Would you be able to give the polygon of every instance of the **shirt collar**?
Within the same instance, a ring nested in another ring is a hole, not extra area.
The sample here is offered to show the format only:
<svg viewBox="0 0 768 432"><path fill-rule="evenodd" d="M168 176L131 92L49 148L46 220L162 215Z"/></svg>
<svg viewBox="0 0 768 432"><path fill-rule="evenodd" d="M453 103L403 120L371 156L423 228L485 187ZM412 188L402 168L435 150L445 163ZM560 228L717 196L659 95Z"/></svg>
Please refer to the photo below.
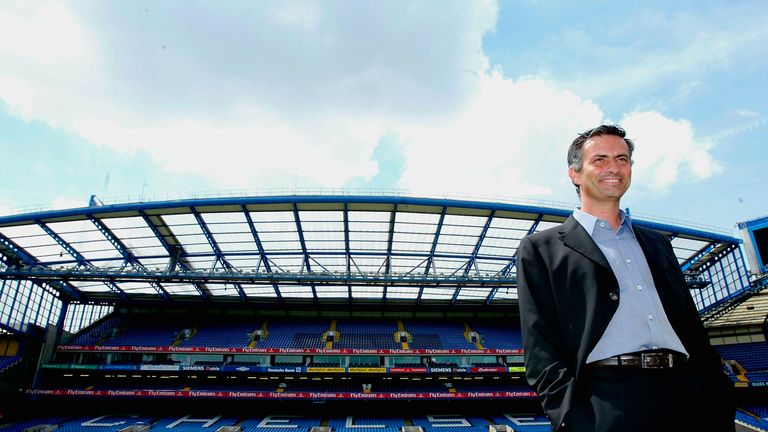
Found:
<svg viewBox="0 0 768 432"><path fill-rule="evenodd" d="M607 221L602 220L595 216L585 212L579 208L575 208L573 212L574 217L591 236L593 235L597 223L601 221L607 223ZM620 227L625 226L631 230L632 230L632 225L630 216L623 210L619 209L620 219Z"/></svg>

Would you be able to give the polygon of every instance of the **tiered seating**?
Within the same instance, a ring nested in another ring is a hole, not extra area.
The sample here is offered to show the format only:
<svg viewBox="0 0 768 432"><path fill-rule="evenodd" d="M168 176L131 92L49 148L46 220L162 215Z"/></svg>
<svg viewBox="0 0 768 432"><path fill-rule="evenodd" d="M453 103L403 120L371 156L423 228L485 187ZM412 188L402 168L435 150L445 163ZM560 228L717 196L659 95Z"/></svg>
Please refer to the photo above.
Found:
<svg viewBox="0 0 768 432"><path fill-rule="evenodd" d="M119 415L110 417L98 423L104 425L97 428L101 432L117 432L123 429L128 425L144 423L150 423L153 419L149 417L144 417L124 416ZM59 428L55 430L58 432L81 432L92 431L96 428L86 423L96 417L80 417L59 423Z"/></svg>
<svg viewBox="0 0 768 432"><path fill-rule="evenodd" d="M243 432L309 432L312 427L326 424L335 432L398 432L409 420L404 417L331 416L326 423L320 418L312 415L270 415L262 413L256 417L239 418L210 415L196 415L162 417L156 420L148 417L117 415L80 417L72 419L64 417L44 417L3 426L3 432L22 432L28 427L47 424L59 425L57 431L68 432L116 432L129 426L140 424L151 424L151 430L169 430L187 432L216 431L221 427L239 425ZM516 432L551 432L547 419L540 415L519 415L511 416L495 415L485 418L457 414L448 415L414 416L409 419L412 424L423 428L425 432L487 432L489 424L506 424L512 426Z"/></svg>
<svg viewBox="0 0 768 432"><path fill-rule="evenodd" d="M464 334L464 324L461 322L407 321L405 324L405 329L412 334L413 338L411 348L418 349L475 349L474 345L465 339Z"/></svg>
<svg viewBox="0 0 768 432"><path fill-rule="evenodd" d="M167 322L158 321L140 322L136 318L127 324L124 332L115 337L106 340L101 344L104 346L169 346L174 342L177 336L181 331L192 327L192 323L179 322L178 320Z"/></svg>
<svg viewBox="0 0 768 432"><path fill-rule="evenodd" d="M336 327L340 334L340 339L332 345L334 348L345 349L395 349L402 348L400 344L395 342L394 334L397 330L397 323L390 321L356 320L338 320Z"/></svg>
<svg viewBox="0 0 768 432"><path fill-rule="evenodd" d="M13 356L9 357L3 356L4 357L0 357L0 372L1 372L12 366L21 360L21 356Z"/></svg>
<svg viewBox="0 0 768 432"><path fill-rule="evenodd" d="M768 342L753 342L749 343L722 345L714 346L725 360L736 360L746 371L746 376L749 381L768 381Z"/></svg>
<svg viewBox="0 0 768 432"><path fill-rule="evenodd" d="M178 345L182 347L247 347L250 342L249 334L260 328L262 323L258 321L242 322L202 323L196 326L197 332L189 339L184 340Z"/></svg>
<svg viewBox="0 0 768 432"><path fill-rule="evenodd" d="M483 341L483 347L487 349L522 349L522 340L521 331L517 323L510 323L506 325L501 324L497 325L486 323L469 323L472 330L480 334Z"/></svg>
<svg viewBox="0 0 768 432"><path fill-rule="evenodd" d="M78 334L70 343L71 345L92 346L99 344L100 340L108 335L113 329L118 328L124 324L126 320L124 315L114 314L100 321L93 326Z"/></svg>
<svg viewBox="0 0 768 432"><path fill-rule="evenodd" d="M237 424L238 419L230 417L223 417L216 419L213 417L197 417L191 415L183 417L184 421L177 423L181 418L168 418L162 419L153 425L153 430L172 430L175 432L199 432L202 430L215 431L222 426L231 426ZM167 429L170 424L174 424L173 429Z"/></svg>
<svg viewBox="0 0 768 432"><path fill-rule="evenodd" d="M380 432L398 432L404 424L404 420L397 418L375 418L367 417L361 418L354 417L350 418L329 418L328 425L335 431ZM347 428L347 421L349 420L351 428ZM368 425L373 427L364 427Z"/></svg>
<svg viewBox="0 0 768 432"><path fill-rule="evenodd" d="M286 415L272 416L268 418L263 417L248 419L242 422L241 425L243 432L284 432L288 431L295 432L309 432L313 426L317 426L321 424L321 419L310 417Z"/></svg>
<svg viewBox="0 0 768 432"><path fill-rule="evenodd" d="M4 432L23 432L28 428L33 426L49 424L56 425L60 424L68 420L68 417L58 416L60 417L43 417L35 419L22 421L8 425L0 425L0 429Z"/></svg>
<svg viewBox="0 0 768 432"><path fill-rule="evenodd" d="M768 421L768 406L747 406L746 409L750 412Z"/></svg>
<svg viewBox="0 0 768 432"><path fill-rule="evenodd" d="M503 424L510 425L517 432L551 432L552 430L550 422L545 416L539 415L517 415L512 418L504 416L492 416L491 419L496 424Z"/></svg>
<svg viewBox="0 0 768 432"><path fill-rule="evenodd" d="M489 423L484 419L477 417L469 417L458 415L435 415L431 419L425 416L417 416L413 418L413 424L417 426L421 426L425 432L487 432Z"/></svg>
<svg viewBox="0 0 768 432"><path fill-rule="evenodd" d="M329 329L330 321L326 320L298 319L294 320L278 319L267 321L269 334L266 339L257 343L256 346L263 348L280 348L293 349L316 348L324 348L324 342L322 338L323 333Z"/></svg>
<svg viewBox="0 0 768 432"><path fill-rule="evenodd" d="M768 421L746 412L741 410L736 410L736 422L747 425L752 426L751 430L752 429L759 431L768 431Z"/></svg>

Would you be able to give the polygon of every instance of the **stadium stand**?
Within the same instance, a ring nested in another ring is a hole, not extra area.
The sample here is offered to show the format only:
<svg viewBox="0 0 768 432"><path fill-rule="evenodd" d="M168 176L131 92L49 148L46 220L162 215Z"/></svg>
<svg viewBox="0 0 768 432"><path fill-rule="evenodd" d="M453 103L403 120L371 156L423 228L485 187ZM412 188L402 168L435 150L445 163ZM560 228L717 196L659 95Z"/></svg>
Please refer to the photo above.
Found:
<svg viewBox="0 0 768 432"><path fill-rule="evenodd" d="M375 322L370 320L355 320L341 319L336 323L336 328L339 333L339 340L333 343L333 348L346 349L398 349L402 346L395 341L395 334L397 330L397 326L396 322L386 321Z"/></svg>
<svg viewBox="0 0 768 432"><path fill-rule="evenodd" d="M268 336L254 345L257 347L294 349L305 348L313 348L317 349L324 348L325 344L322 338L323 334L329 329L330 324L330 320L323 320L303 319L299 321L295 320L276 319L267 321Z"/></svg>
<svg viewBox="0 0 768 432"><path fill-rule="evenodd" d="M418 426L425 432L486 432L491 425L507 425L514 431L539 432L551 430L523 376L523 352L516 308L515 249L523 236L552 226L568 217L569 210L489 203L392 197L291 197L182 200L164 203L140 203L0 217L0 302L15 313L0 316L0 331L10 331L24 343L24 353L0 356L0 364L15 361L1 376L8 385L0 395L1 422L18 421L0 428L0 432L22 432L31 427L50 424L65 432L140 432L144 429L189 432L282 432L286 430L348 432L402 432L403 427ZM741 255L740 240L723 234L637 220L669 235L680 264L710 282L691 291L705 323L715 322L735 296L755 289ZM755 385L768 379L766 342L718 346L745 408L738 417L755 429L765 423L765 386ZM135 411L140 417L109 414Z"/></svg>
<svg viewBox="0 0 768 432"><path fill-rule="evenodd" d="M719 345L714 346L725 361L725 369L731 379L735 382L753 382L768 383L768 342L748 342L750 343Z"/></svg>
<svg viewBox="0 0 768 432"><path fill-rule="evenodd" d="M767 421L752 413L739 409L736 413L736 423L744 426L748 426L750 430L761 432L768 432L768 421Z"/></svg>
<svg viewBox="0 0 768 432"><path fill-rule="evenodd" d="M463 322L434 322L406 321L405 325L405 329L412 334L413 338L412 348L447 349L473 349L477 347L466 339L464 335L465 329Z"/></svg>
<svg viewBox="0 0 768 432"><path fill-rule="evenodd" d="M503 349L522 349L522 337L519 327L516 327L516 323L505 326L499 324L491 325L484 323L472 323L470 327L482 337L482 344L484 348Z"/></svg>

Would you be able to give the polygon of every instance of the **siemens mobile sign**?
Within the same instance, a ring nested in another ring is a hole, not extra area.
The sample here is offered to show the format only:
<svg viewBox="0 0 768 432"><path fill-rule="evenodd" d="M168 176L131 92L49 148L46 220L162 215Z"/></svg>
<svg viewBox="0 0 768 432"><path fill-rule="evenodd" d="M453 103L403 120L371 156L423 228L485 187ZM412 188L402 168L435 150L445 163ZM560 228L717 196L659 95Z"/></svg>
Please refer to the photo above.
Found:
<svg viewBox="0 0 768 432"><path fill-rule="evenodd" d="M768 273L768 216L740 223L738 225L741 236L745 243L745 250L750 268L752 272L762 275Z"/></svg>

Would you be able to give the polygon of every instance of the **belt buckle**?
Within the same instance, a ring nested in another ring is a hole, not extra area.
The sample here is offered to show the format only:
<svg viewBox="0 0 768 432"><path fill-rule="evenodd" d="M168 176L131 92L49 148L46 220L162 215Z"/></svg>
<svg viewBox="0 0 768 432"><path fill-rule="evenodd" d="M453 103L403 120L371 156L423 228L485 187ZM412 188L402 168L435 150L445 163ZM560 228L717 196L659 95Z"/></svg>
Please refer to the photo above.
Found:
<svg viewBox="0 0 768 432"><path fill-rule="evenodd" d="M641 367L645 369L660 369L669 368L673 366L673 361L672 354L666 353L641 353Z"/></svg>

